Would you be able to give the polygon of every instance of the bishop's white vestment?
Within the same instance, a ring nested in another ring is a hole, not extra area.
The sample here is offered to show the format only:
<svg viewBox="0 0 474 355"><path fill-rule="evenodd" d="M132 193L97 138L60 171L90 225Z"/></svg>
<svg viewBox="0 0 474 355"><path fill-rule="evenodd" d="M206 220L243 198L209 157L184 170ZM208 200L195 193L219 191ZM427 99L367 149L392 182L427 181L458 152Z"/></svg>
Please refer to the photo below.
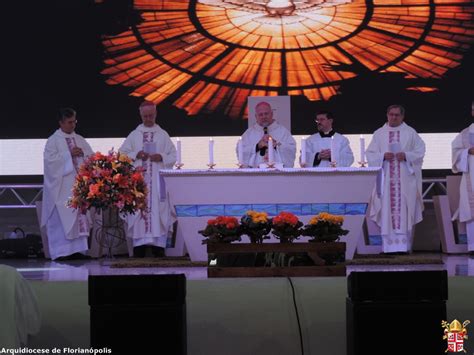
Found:
<svg viewBox="0 0 474 355"><path fill-rule="evenodd" d="M312 135L305 140L306 150L305 158L306 166L310 167L315 166L320 167L329 167L331 162L326 159L316 159L317 164L314 165L316 155L325 149L331 149L331 145L336 146L336 151L332 153L338 167L350 167L354 161L354 157L347 138L338 133L334 133L331 137L322 137L319 132Z"/></svg>
<svg viewBox="0 0 474 355"><path fill-rule="evenodd" d="M94 154L92 149L83 137L75 133L68 134L59 129L47 140L44 152L44 180L42 210L41 226L46 226L50 255L52 260L80 252L86 252L88 248L89 222L86 216L79 211L66 206L68 200L72 195L72 190L76 175L85 157ZM78 147L82 149L84 157L72 157L71 152L74 147Z"/></svg>
<svg viewBox="0 0 474 355"><path fill-rule="evenodd" d="M459 213L458 216L460 222L465 222L468 242L468 251L474 251L474 155L467 154L470 147L474 147L474 124L471 125L458 134L452 143L452 171L455 173L462 173L460 188Z"/></svg>
<svg viewBox="0 0 474 355"><path fill-rule="evenodd" d="M289 168L293 167L296 153L296 142L289 131L284 127L276 122L274 122L267 127L267 132L277 143L274 152L274 163L282 163L284 168ZM257 145L263 136L264 134L264 128L257 124L247 129L242 136L243 158L244 165L257 168L262 164L268 162L268 152L262 155L260 150L257 152Z"/></svg>
<svg viewBox="0 0 474 355"><path fill-rule="evenodd" d="M135 160L134 165L144 167L144 176L148 191L147 200L147 210L143 215L139 213L127 216L127 223L128 227L127 236L133 240L133 247L145 245L152 245L165 248L167 245L167 240L171 237L172 225L177 218L170 207L168 198L160 193L160 186L159 171L162 169L172 169L176 161L176 149L167 132L163 130L160 126L156 124L152 127L147 127L142 124L132 131L119 149L120 152L125 154ZM150 159L144 160L136 159L137 154L142 150L150 154L160 153L163 160L160 162L151 162Z"/></svg>
<svg viewBox="0 0 474 355"><path fill-rule="evenodd" d="M367 159L370 167L382 167L384 176L381 196L374 190L370 204L370 218L377 223L381 229L383 248L383 252L410 252L412 247L412 230L414 225L422 220L423 203L422 198L422 165L425 152L425 144L421 138L414 129L404 123L397 127L391 127L387 124L375 131L366 152ZM390 161L383 160L385 152L404 152L407 160L401 162L395 159Z"/></svg>

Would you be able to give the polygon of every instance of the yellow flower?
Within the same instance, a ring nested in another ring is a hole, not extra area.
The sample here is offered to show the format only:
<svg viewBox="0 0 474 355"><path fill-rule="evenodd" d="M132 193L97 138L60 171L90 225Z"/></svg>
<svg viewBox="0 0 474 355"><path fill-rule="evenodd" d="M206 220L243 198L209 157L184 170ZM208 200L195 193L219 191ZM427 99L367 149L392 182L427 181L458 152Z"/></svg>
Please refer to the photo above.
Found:
<svg viewBox="0 0 474 355"><path fill-rule="evenodd" d="M120 153L118 161L119 160L121 162L125 162L130 163L132 162L130 158L127 155L121 154Z"/></svg>
<svg viewBox="0 0 474 355"><path fill-rule="evenodd" d="M117 171L117 170L121 165L120 161L119 163L118 163L114 161L112 161L112 169L116 171Z"/></svg>
<svg viewBox="0 0 474 355"><path fill-rule="evenodd" d="M265 212L258 212L251 210L250 210L245 213L249 216L250 216L253 223L266 223L268 220L268 214Z"/></svg>
<svg viewBox="0 0 474 355"><path fill-rule="evenodd" d="M135 189L134 188L133 193L135 196L135 197L139 198L144 197L144 194L141 192Z"/></svg>

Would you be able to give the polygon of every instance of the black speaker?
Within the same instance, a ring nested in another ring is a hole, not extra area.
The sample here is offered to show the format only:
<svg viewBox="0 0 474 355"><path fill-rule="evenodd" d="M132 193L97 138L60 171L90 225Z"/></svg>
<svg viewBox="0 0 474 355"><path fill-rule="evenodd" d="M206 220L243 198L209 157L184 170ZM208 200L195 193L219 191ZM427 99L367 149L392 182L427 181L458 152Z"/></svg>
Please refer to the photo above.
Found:
<svg viewBox="0 0 474 355"><path fill-rule="evenodd" d="M89 276L89 297L90 313L91 347L96 348L110 348L113 355L122 354L139 354L158 353L180 355L186 355L186 280L183 274L175 275L128 275L106 276Z"/></svg>
<svg viewBox="0 0 474 355"><path fill-rule="evenodd" d="M447 344L443 338L442 320L446 320L447 281L447 271L417 271L413 272L352 272L348 278L348 296L346 300L347 355L392 354L444 354ZM379 344L384 344L381 348Z"/></svg>
<svg viewBox="0 0 474 355"><path fill-rule="evenodd" d="M447 271L414 271L412 272L352 272L348 277L348 297L353 301L365 301L367 300L388 301L392 300L397 301L408 300L406 301L421 300L448 300Z"/></svg>

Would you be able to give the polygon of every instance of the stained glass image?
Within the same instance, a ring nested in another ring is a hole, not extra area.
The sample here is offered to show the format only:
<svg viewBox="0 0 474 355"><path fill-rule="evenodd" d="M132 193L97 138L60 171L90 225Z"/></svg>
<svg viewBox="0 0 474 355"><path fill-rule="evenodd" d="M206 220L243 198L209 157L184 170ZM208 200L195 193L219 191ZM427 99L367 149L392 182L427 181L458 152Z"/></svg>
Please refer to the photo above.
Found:
<svg viewBox="0 0 474 355"><path fill-rule="evenodd" d="M134 0L134 7L143 20L125 32L103 38L106 54L104 73L109 84L130 87L132 95L143 97L158 104L166 102L187 111L189 115L219 111L230 117L239 118L245 116L247 96L280 95L304 95L311 100L327 100L338 93L339 87L347 80L368 73L402 73L408 84L407 89L425 92L437 90L440 81L450 69L457 67L474 42L474 1L462 0L301 0L297 1L269 0Z"/></svg>

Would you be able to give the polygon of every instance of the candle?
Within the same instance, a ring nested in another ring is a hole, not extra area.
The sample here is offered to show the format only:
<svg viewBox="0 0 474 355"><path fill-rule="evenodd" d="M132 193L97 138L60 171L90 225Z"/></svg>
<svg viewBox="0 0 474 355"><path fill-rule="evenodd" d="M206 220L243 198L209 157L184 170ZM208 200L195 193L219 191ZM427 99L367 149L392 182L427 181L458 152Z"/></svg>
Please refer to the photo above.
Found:
<svg viewBox="0 0 474 355"><path fill-rule="evenodd" d="M175 163L180 164L182 163L181 158L181 143L180 138L177 138L177 162Z"/></svg>
<svg viewBox="0 0 474 355"><path fill-rule="evenodd" d="M360 134L360 162L363 163L365 162L365 139L362 134L361 136Z"/></svg>
<svg viewBox="0 0 474 355"><path fill-rule="evenodd" d="M214 163L214 154L213 156L214 141L212 137L209 140L209 165L213 165Z"/></svg>
<svg viewBox="0 0 474 355"><path fill-rule="evenodd" d="M331 161L334 165L336 162L336 147L334 137L333 135L331 138L331 144L330 148L331 152L330 151L331 157Z"/></svg>
<svg viewBox="0 0 474 355"><path fill-rule="evenodd" d="M268 162L269 164L273 164L274 162L274 150L273 141L272 137L269 137L268 144Z"/></svg>
<svg viewBox="0 0 474 355"><path fill-rule="evenodd" d="M238 143L238 162L241 166L243 163L243 159L244 161L243 154L243 150L242 137L240 137Z"/></svg>
<svg viewBox="0 0 474 355"><path fill-rule="evenodd" d="M306 139L303 137L301 140L301 164L303 167L306 163Z"/></svg>

